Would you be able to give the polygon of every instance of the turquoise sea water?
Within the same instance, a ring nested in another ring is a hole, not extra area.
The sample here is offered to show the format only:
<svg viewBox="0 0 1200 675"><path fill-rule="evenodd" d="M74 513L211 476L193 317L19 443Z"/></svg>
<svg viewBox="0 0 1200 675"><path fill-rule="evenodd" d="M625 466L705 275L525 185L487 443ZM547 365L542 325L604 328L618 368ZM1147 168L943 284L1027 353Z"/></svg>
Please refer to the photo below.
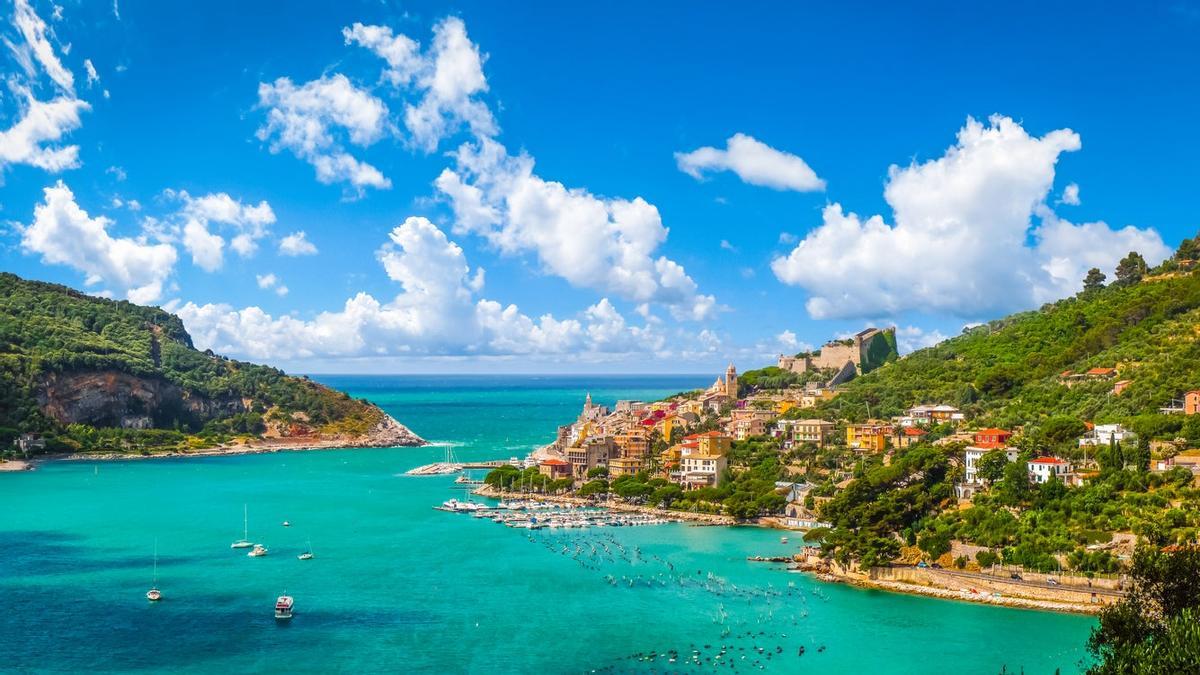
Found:
<svg viewBox="0 0 1200 675"><path fill-rule="evenodd" d="M374 400L435 445L427 448L314 451L216 458L46 464L33 472L0 475L0 671L398 671L458 673L637 671L972 673L1077 671L1092 619L904 596L823 584L772 565L745 562L746 556L790 552L774 530L673 525L532 534L429 508L456 494L450 477L403 478L404 470L441 458L450 443L463 459L508 458L551 439L556 425L572 418L589 388L597 402L656 397L709 383L706 378L319 377L323 381ZM228 545L241 535L243 503L249 506L251 539L268 545L271 555L254 560ZM277 625L272 616L274 598L285 591L296 597L296 615L290 625ZM156 539L163 602L146 602ZM677 662L630 657L678 650ZM316 559L298 561L309 539ZM690 662L693 649L700 650L701 667Z"/></svg>

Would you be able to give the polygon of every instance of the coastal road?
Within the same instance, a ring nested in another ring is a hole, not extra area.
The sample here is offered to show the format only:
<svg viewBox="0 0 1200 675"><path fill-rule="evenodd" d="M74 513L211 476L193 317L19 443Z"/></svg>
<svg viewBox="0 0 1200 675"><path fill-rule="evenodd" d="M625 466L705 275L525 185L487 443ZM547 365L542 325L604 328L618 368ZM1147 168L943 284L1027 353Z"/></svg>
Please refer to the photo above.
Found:
<svg viewBox="0 0 1200 675"><path fill-rule="evenodd" d="M1106 588L1061 584L1056 586L1042 582L1012 579L1003 576L947 569L929 569L928 571L941 573L960 578L971 578L999 582L1036 588L1055 588L1080 592L1093 593L1110 597L1125 597L1125 592Z"/></svg>

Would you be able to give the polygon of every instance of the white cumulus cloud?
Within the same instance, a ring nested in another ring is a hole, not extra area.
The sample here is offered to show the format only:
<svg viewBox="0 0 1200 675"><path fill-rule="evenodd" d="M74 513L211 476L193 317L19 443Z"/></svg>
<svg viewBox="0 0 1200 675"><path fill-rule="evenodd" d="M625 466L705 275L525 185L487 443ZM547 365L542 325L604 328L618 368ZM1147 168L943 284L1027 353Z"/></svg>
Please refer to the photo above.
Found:
<svg viewBox="0 0 1200 675"><path fill-rule="evenodd" d="M1066 128L1036 138L1010 118L994 115L986 125L970 118L958 134L957 142L940 158L906 167L891 166L884 195L893 212L895 225L887 224L881 215L863 218L835 203L824 208L822 224L805 236L788 255L775 258L770 266L779 280L808 290L807 311L815 318L895 316L911 310L976 317L1028 308L1080 288L1083 274L1068 278L1091 263L1109 270L1134 246L1152 262L1165 257L1167 250L1155 231L1128 228L1116 232L1101 222L1078 226L1055 219L1044 203L1054 181L1056 162L1062 153L1081 149L1080 136ZM1043 219L1040 227L1034 228L1034 215Z"/></svg>
<svg viewBox="0 0 1200 675"><path fill-rule="evenodd" d="M1079 185L1073 182L1065 187L1059 200L1059 203L1069 205L1078 205L1081 203L1079 193Z"/></svg>
<svg viewBox="0 0 1200 675"><path fill-rule="evenodd" d="M535 318L523 314L516 306L477 297L479 274L468 265L462 249L426 218L411 217L392 230L377 256L387 275L399 285L402 291L390 302L381 302L365 292L354 295L337 311L324 312L307 321L290 316L275 317L254 306L238 310L227 305L186 303L177 309L199 347L262 359L402 355L463 355L570 354L582 351L609 353L652 350L663 345L662 337L647 328L630 326L605 298L585 310L576 318L558 319L548 314ZM278 284L271 274L258 277L259 286Z"/></svg>
<svg viewBox="0 0 1200 675"><path fill-rule="evenodd" d="M722 171L732 171L745 183L780 190L790 190L804 192L825 190L825 181L819 178L813 169L800 157L771 147L746 134L738 133L728 139L724 149L707 146L686 153L682 152L674 154L680 170L697 179L702 179L707 172Z"/></svg>
<svg viewBox="0 0 1200 675"><path fill-rule="evenodd" d="M306 239L306 231L297 231L286 236L280 241L279 248L279 254L294 257L308 255L314 255L318 253L317 247Z"/></svg>
<svg viewBox="0 0 1200 675"><path fill-rule="evenodd" d="M48 102L38 101L26 90L18 93L23 99L18 121L9 129L0 131L0 170L11 164L24 164L55 173L80 166L78 145L55 145L64 135L80 126L80 113L91 108L85 101L67 97L58 97Z"/></svg>
<svg viewBox="0 0 1200 675"><path fill-rule="evenodd" d="M26 252L40 254L44 263L71 266L87 275L85 282L88 286L104 285L104 290L121 294L132 302L149 303L161 297L164 283L176 262L176 250L169 244L151 244L141 238L113 237L108 230L113 221L103 216L91 217L76 202L71 190L60 181L55 185L44 189L44 202L35 207L33 223L20 227L22 247Z"/></svg>
<svg viewBox="0 0 1200 675"><path fill-rule="evenodd" d="M384 103L368 92L354 86L344 75L334 74L297 86L286 76L269 83L260 83L258 92L259 106L267 110L266 122L257 132L258 139L269 143L271 152L286 150L314 166L318 181L327 184L346 181L360 193L367 187L379 189L389 188L392 184L377 168L356 158L344 149L346 143L362 147L370 146L384 136L388 129L388 112Z"/></svg>
<svg viewBox="0 0 1200 675"><path fill-rule="evenodd" d="M229 232L233 236L228 245L241 257L250 257L256 252L259 240L269 235L269 226L275 222L276 217L270 205L264 200L256 204L246 204L224 192L193 196L186 191L168 190L164 194L183 203L176 217L182 221L182 242L192 257L194 264L212 273L223 266L223 254L226 241L222 235L211 230L209 225L216 225Z"/></svg>
<svg viewBox="0 0 1200 675"><path fill-rule="evenodd" d="M450 16L434 26L432 45L422 53L418 42L407 36L394 34L389 27L369 26L358 23L342 30L346 43L363 46L384 59L387 65L383 75L392 85L402 89L414 89L422 94L420 100L406 106L404 119L412 144L426 152L434 152L442 139L454 133L465 124L475 136L491 136L497 133L496 122L488 106L476 97L489 89L483 71L483 57L478 48L469 38L463 20Z"/></svg>

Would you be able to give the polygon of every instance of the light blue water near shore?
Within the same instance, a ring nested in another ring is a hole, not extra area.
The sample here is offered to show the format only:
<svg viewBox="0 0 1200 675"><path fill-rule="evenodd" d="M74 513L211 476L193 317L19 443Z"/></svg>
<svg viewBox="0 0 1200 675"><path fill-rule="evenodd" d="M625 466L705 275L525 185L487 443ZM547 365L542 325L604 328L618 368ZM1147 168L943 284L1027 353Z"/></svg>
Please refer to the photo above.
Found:
<svg viewBox="0 0 1200 675"><path fill-rule="evenodd" d="M777 531L674 525L532 534L429 508L454 494L451 477L403 478L402 471L441 458L446 448L315 451L229 457L42 465L37 471L0 476L0 671L248 671L585 672L594 670L763 672L829 672L969 673L1077 671L1091 619L865 591L820 583L744 557L787 553ZM556 425L574 416L588 388L598 402L655 397L708 383L706 378L319 377L324 381L375 401L426 438L452 444L464 459L508 457L551 439ZM249 504L251 539L267 544L271 555L253 560L228 545L241 534L242 503ZM277 625L271 614L274 598L285 590L297 598L292 625ZM146 602L156 538L162 603ZM631 654L679 650L678 662L630 660ZM295 559L310 538L317 557L309 562ZM702 652L700 669L688 661L694 647ZM730 646L718 666L713 661L721 644Z"/></svg>

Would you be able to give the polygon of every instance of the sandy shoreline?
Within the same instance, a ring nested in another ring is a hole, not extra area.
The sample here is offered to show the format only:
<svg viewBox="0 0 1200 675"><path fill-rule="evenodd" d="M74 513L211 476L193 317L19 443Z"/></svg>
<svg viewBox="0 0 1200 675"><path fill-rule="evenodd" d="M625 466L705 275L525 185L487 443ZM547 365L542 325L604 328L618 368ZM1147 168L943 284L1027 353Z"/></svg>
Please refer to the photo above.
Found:
<svg viewBox="0 0 1200 675"><path fill-rule="evenodd" d="M32 470L40 463L51 461L102 461L145 460L177 457L212 457L297 451L367 448L419 447L428 443L392 417L388 417L365 435L357 437L311 437L260 439L208 448L184 451L174 450L144 454L132 452L105 451L84 453L48 454L30 460L0 463L0 471ZM15 463L22 466L9 466Z"/></svg>

